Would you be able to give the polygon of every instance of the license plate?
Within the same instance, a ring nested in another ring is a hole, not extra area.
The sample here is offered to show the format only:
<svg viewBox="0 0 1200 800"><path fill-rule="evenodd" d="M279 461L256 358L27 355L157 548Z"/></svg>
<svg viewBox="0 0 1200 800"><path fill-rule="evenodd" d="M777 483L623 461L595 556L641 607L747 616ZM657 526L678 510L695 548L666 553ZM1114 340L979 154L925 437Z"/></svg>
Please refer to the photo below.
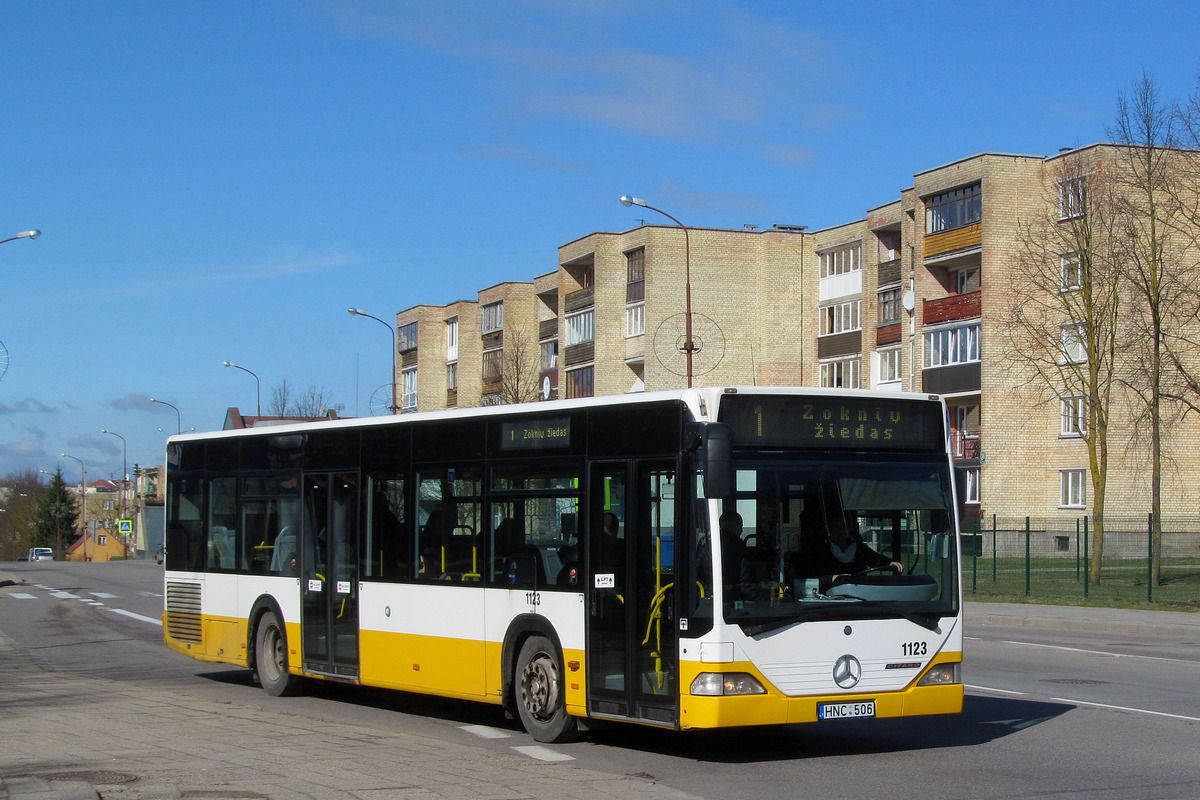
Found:
<svg viewBox="0 0 1200 800"><path fill-rule="evenodd" d="M875 701L869 700L856 702L819 704L817 708L818 720L828 720L858 718L873 718L875 714Z"/></svg>

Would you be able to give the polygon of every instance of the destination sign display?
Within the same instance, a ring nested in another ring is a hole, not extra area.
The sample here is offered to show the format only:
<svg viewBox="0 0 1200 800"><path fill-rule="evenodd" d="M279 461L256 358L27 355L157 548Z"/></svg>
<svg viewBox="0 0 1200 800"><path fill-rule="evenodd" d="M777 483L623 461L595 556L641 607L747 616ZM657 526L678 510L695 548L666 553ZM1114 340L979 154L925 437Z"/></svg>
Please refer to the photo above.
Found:
<svg viewBox="0 0 1200 800"><path fill-rule="evenodd" d="M524 419L501 423L500 451L539 449L564 448L570 445L570 417L557 417L556 418Z"/></svg>
<svg viewBox="0 0 1200 800"><path fill-rule="evenodd" d="M719 421L732 426L734 445L742 447L792 447L846 449L918 450L933 451L942 450L945 445L945 430L942 406L937 402L888 398L724 395L721 402Z"/></svg>

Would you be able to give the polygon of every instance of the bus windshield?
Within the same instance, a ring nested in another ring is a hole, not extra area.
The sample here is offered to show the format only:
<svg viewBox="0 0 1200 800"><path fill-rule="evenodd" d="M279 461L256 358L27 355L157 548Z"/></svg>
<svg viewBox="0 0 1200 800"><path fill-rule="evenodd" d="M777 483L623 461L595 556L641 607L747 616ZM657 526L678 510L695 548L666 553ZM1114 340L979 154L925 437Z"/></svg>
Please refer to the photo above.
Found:
<svg viewBox="0 0 1200 800"><path fill-rule="evenodd" d="M722 503L719 523L724 618L753 634L813 619L903 616L929 626L958 612L957 558L949 470L945 460L926 454L890 454L885 458L848 452L735 456L735 492Z"/></svg>

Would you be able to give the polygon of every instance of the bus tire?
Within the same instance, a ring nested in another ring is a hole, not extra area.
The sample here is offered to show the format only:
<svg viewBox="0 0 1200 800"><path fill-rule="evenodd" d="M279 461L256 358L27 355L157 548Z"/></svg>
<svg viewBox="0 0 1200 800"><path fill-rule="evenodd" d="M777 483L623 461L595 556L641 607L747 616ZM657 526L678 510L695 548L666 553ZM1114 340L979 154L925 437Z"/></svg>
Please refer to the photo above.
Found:
<svg viewBox="0 0 1200 800"><path fill-rule="evenodd" d="M261 686L271 696L279 697L297 694L302 689L302 679L290 673L288 667L288 651L286 630L274 611L267 610L260 616L256 632L255 661L255 671Z"/></svg>
<svg viewBox="0 0 1200 800"><path fill-rule="evenodd" d="M527 638L520 649L516 664L513 687L518 714L524 728L535 740L545 743L558 743L572 740L578 737L578 727L576 719L566 713L562 659L557 648L544 636L534 635Z"/></svg>

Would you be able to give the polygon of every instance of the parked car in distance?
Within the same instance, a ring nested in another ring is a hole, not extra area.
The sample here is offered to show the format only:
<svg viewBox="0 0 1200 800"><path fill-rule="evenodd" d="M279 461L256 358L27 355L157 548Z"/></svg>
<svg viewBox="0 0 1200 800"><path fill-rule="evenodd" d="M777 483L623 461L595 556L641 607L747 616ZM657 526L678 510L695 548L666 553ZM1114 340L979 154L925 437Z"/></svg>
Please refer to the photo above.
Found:
<svg viewBox="0 0 1200 800"><path fill-rule="evenodd" d="M30 561L36 561L45 560L50 561L54 560L53 549L46 547L34 547L29 550L28 559Z"/></svg>

